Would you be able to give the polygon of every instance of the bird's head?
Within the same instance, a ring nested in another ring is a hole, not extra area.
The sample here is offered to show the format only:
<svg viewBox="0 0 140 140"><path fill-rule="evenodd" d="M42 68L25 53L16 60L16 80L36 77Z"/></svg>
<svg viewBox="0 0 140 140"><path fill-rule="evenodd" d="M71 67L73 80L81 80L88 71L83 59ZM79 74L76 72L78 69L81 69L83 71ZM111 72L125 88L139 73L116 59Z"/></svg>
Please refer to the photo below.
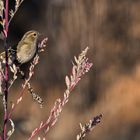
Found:
<svg viewBox="0 0 140 140"><path fill-rule="evenodd" d="M34 30L32 30L27 32L26 32L23 37L22 36L21 42L25 42L28 43L32 42L32 43L37 41L38 38L40 34L38 34L40 33Z"/></svg>

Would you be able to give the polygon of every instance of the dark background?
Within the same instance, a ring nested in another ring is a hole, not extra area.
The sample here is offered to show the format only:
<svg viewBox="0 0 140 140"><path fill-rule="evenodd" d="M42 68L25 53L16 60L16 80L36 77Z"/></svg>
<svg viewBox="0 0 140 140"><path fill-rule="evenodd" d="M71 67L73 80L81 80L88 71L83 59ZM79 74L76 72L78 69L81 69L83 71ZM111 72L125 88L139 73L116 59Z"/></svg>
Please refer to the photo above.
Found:
<svg viewBox="0 0 140 140"><path fill-rule="evenodd" d="M69 102L65 107L57 123L49 132L47 138L49 140L70 140L75 139L80 130L79 127L79 123L85 123L94 116L103 113L103 118L101 122L90 134L87 139L92 140L140 140L140 66L140 9L140 0L29 0L31 1L25 0L19 9L19 10L10 24L9 31L8 41L10 45L16 44L25 32L32 29L36 30L49 38L46 51L41 54L40 58L40 62L36 69L32 82L34 89L45 101L45 107L41 110L36 103L34 103L29 93L25 94L23 102L19 105L13 115L16 131L11 139L15 140L19 139L22 140L26 139L34 128L39 125L41 120L47 119L54 102L58 97L62 97L65 89L65 75L69 74L71 71L73 56L79 54L88 45L90 49L88 55L89 59L93 62L93 67L89 73L81 80L71 96ZM21 89L20 79L13 87L10 96L10 101L14 101Z"/></svg>

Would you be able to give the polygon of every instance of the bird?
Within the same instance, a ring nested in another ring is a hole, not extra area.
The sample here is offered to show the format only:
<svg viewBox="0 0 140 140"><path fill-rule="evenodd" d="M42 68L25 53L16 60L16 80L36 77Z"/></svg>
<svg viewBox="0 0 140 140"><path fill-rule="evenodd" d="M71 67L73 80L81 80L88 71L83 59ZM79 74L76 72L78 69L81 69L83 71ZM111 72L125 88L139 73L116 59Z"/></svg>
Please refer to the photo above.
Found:
<svg viewBox="0 0 140 140"><path fill-rule="evenodd" d="M8 64L10 65L14 63L20 64L21 65L30 61L35 55L37 51L37 43L39 35L40 35L38 31L33 30L29 30L31 31L26 32L21 39L15 48L14 47L10 47L8 50ZM3 52L0 54L0 58L1 62L5 64L5 52Z"/></svg>

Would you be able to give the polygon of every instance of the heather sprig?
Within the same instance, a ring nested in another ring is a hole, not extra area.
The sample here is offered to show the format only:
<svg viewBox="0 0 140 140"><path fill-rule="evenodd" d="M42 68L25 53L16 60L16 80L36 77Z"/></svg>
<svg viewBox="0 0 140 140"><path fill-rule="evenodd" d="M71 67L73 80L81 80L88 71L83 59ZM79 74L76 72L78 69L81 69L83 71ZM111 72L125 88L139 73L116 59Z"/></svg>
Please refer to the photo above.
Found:
<svg viewBox="0 0 140 140"><path fill-rule="evenodd" d="M28 82L27 86L28 90L28 91L31 95L34 101L35 101L39 104L40 108L43 108L43 99L35 92L34 91L34 90L30 83Z"/></svg>
<svg viewBox="0 0 140 140"><path fill-rule="evenodd" d="M0 17L3 18L4 10L4 4L3 0L0 0Z"/></svg>
<svg viewBox="0 0 140 140"><path fill-rule="evenodd" d="M10 89L16 80L17 79L17 75L18 69L16 65L14 63L11 67L10 65L10 70L13 74L13 78L11 79L9 83L10 83L9 88Z"/></svg>
<svg viewBox="0 0 140 140"><path fill-rule="evenodd" d="M92 119L87 123L83 126L80 122L80 125L81 131L77 136L76 140L84 140L87 134L93 130L98 123L100 123L102 116L102 114L101 114L97 116Z"/></svg>
<svg viewBox="0 0 140 140"><path fill-rule="evenodd" d="M11 120L13 119L9 119L11 127L11 131L10 129L7 133L7 140L9 140L13 133L14 133L15 129L15 125L13 121Z"/></svg>
<svg viewBox="0 0 140 140"><path fill-rule="evenodd" d="M64 93L64 95L63 99L56 99L56 100L53 107L50 112L49 118L44 122L41 122L39 126L40 127L35 128L35 129L32 133L29 139L27 140L30 140L34 138L36 136L42 131L44 131L45 135L44 133L44 137L50 129L50 128L54 126L58 119L62 111L64 106L69 100L69 98L70 94L75 87L81 79L83 75L89 71L93 64L89 62L88 63L88 58L86 56L88 50L88 46L79 56L78 58L76 57L74 57L75 62L73 64L72 70L72 74L70 75L70 79L67 75L65 78L66 87L67 87Z"/></svg>
<svg viewBox="0 0 140 140"><path fill-rule="evenodd" d="M9 25L11 21L18 10L20 6L23 2L25 0L15 0L15 5L14 9L11 9L9 15L10 13Z"/></svg>
<svg viewBox="0 0 140 140"><path fill-rule="evenodd" d="M8 121L13 122L8 119L8 103L9 89L9 85L8 87L9 81L9 73L8 68L9 70L8 59L8 47L9 47L7 43L7 37L9 28L9 24L11 20L16 12L12 13L14 14L12 15L10 21L8 17L9 15L9 0L0 0L0 23L2 27L1 35L1 39L5 40L4 41L5 57L5 65L4 70L1 66L0 77L0 81L1 79L0 86L1 86L0 90L2 95L4 111L4 117L3 122L4 120L3 128L3 132L1 136L0 135L0 140L2 139L4 140L8 139L7 127L7 123ZM16 78L16 74L14 74L14 80L10 82L12 83L14 82ZM16 0L15 6L19 5L18 0ZM16 11L18 10L18 7L15 7ZM13 70L15 70L14 68ZM13 132L12 130L11 132Z"/></svg>

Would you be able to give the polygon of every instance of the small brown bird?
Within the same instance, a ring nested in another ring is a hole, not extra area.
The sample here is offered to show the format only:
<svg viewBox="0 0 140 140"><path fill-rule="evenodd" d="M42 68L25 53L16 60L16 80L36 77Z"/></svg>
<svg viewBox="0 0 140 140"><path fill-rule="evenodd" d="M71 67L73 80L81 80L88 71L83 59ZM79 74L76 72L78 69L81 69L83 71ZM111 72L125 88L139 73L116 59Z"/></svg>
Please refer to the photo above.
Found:
<svg viewBox="0 0 140 140"><path fill-rule="evenodd" d="M8 58L9 64L15 63L13 62L17 61L19 64L23 64L31 60L35 55L37 51L37 41L39 36L39 32L35 31L36 30L33 30L26 32L22 38L19 42L17 46L17 48L16 46L14 50L14 48L9 48L8 50L8 54L9 60ZM0 58L3 64L4 62L5 64L5 52L3 52L0 54Z"/></svg>

